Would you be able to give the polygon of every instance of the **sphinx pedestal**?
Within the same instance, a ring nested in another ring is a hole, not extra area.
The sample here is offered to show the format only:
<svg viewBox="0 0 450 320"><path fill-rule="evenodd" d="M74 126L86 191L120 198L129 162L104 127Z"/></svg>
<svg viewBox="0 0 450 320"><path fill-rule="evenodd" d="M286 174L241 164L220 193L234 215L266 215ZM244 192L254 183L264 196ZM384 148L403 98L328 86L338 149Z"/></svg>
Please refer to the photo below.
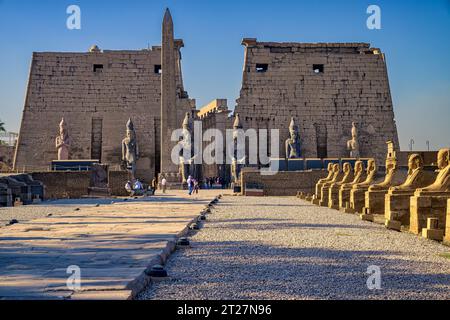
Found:
<svg viewBox="0 0 450 320"><path fill-rule="evenodd" d="M385 195L387 194L388 190L375 190L371 191L366 191L365 194L365 201L363 210L364 212L367 208L370 215L384 215L385 211Z"/></svg>
<svg viewBox="0 0 450 320"><path fill-rule="evenodd" d="M361 187L357 189L352 189L350 192L350 208L354 210L355 213L363 213L363 209L365 205L365 193L368 189L368 187Z"/></svg>
<svg viewBox="0 0 450 320"><path fill-rule="evenodd" d="M326 207L328 206L329 198L329 193L331 185L327 184L322 185L321 194L319 205L322 206Z"/></svg>
<svg viewBox="0 0 450 320"><path fill-rule="evenodd" d="M450 246L450 199L447 200L446 219L446 223L444 236L443 243Z"/></svg>
<svg viewBox="0 0 450 320"><path fill-rule="evenodd" d="M354 213L353 209L350 206L350 197L351 187L341 187L339 191L339 210L344 212L347 213Z"/></svg>
<svg viewBox="0 0 450 320"><path fill-rule="evenodd" d="M414 195L414 190L412 191L389 191L385 196L385 226L389 229L400 231L402 225L409 225L410 221L410 197Z"/></svg>
<svg viewBox="0 0 450 320"><path fill-rule="evenodd" d="M410 199L410 231L415 234L422 234L422 229L427 228L427 222L429 218L433 218L437 219L437 226L433 229L444 230L446 226L447 202L450 197L450 192L426 192L422 193L415 193ZM434 240L442 240L442 236L440 239L434 239L437 237L433 237Z"/></svg>
<svg viewBox="0 0 450 320"><path fill-rule="evenodd" d="M339 185L333 184L330 188L329 190L328 205L329 208L339 210L339 191L341 186Z"/></svg>

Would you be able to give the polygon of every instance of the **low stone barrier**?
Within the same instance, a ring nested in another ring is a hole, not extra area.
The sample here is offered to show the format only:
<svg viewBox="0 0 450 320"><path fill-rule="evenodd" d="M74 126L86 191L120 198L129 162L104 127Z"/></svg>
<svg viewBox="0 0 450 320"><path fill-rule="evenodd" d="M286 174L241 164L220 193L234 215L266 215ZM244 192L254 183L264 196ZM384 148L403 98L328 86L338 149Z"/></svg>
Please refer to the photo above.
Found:
<svg viewBox="0 0 450 320"><path fill-rule="evenodd" d="M305 171L294 171L290 172L286 171L280 171L273 175L264 175L257 171L245 171L241 172L241 184L243 187L241 192L244 196L245 193L245 185L262 185L264 192L264 196L296 196L298 192L310 193L314 192L315 185L319 179L326 177L328 173L326 170L309 170Z"/></svg>
<svg viewBox="0 0 450 320"><path fill-rule="evenodd" d="M45 185L44 199L76 198L79 198L88 194L88 189L90 185L91 177L91 172L87 171L83 172L62 172L33 172L31 175L34 180L40 181Z"/></svg>

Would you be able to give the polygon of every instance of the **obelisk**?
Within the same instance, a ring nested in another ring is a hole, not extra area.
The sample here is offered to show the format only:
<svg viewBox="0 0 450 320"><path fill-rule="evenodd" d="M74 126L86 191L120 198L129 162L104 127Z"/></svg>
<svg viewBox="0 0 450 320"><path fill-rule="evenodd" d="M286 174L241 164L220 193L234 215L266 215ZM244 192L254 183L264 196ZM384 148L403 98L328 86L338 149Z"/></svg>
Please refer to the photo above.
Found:
<svg viewBox="0 0 450 320"><path fill-rule="evenodd" d="M176 92L176 79L175 68L176 64L175 57L174 31L173 22L169 9L166 9L162 26L162 43L161 62L162 68L161 91L161 162L161 173L171 173L178 172L178 167L171 159L171 151L175 144L174 142L171 142L171 132L177 128Z"/></svg>

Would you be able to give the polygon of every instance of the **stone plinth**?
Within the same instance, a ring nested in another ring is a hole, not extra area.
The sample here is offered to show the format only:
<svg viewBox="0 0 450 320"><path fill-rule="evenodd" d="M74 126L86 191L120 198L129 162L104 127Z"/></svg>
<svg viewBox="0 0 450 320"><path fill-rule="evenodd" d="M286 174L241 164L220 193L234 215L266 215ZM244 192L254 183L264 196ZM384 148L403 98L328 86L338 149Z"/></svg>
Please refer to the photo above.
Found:
<svg viewBox="0 0 450 320"><path fill-rule="evenodd" d="M446 220L447 202L450 197L450 192L428 192L420 194L417 193L410 198L410 231L413 233L418 234L422 233L422 229L427 227L427 220L430 218L435 218L439 221L436 229L444 230L446 225Z"/></svg>
<svg viewBox="0 0 450 320"><path fill-rule="evenodd" d="M409 225L410 221L410 197L414 195L414 191L389 191L385 196L385 212L386 226L387 228L399 230L399 226L404 225Z"/></svg>
<svg viewBox="0 0 450 320"><path fill-rule="evenodd" d="M380 214L384 215L385 211L385 195L387 194L388 190L375 190L373 191L366 191L365 194L365 202L364 206L369 209L371 215Z"/></svg>
<svg viewBox="0 0 450 320"><path fill-rule="evenodd" d="M339 208L339 191L341 186L336 184L335 184L330 187L329 192L328 203L328 207L334 209L338 210Z"/></svg>
<svg viewBox="0 0 450 320"><path fill-rule="evenodd" d="M444 240L444 244L450 245L450 199L447 200L446 218L446 222Z"/></svg>
<svg viewBox="0 0 450 320"><path fill-rule="evenodd" d="M439 228L439 220L436 218L428 218L427 221L427 227L422 229L422 237L433 240L442 241L443 239L444 233L444 229Z"/></svg>
<svg viewBox="0 0 450 320"><path fill-rule="evenodd" d="M350 198L351 186L349 187L341 187L339 191L339 210L350 213Z"/></svg>
<svg viewBox="0 0 450 320"><path fill-rule="evenodd" d="M361 187L357 189L352 189L350 192L350 208L351 208L357 213L363 213L363 209L365 205L365 194L368 189L368 187Z"/></svg>
<svg viewBox="0 0 450 320"><path fill-rule="evenodd" d="M331 185L329 184L324 184L321 189L321 195L319 205L322 206L328 206L329 200L329 193Z"/></svg>

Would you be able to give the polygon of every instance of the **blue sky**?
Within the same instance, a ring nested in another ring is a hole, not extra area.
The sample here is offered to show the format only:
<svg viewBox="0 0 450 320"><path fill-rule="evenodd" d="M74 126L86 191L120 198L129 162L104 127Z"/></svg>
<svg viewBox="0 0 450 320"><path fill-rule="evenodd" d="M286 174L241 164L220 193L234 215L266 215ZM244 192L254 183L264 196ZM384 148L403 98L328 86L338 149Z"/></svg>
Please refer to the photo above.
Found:
<svg viewBox="0 0 450 320"><path fill-rule="evenodd" d="M402 149L407 150L410 138L415 140L414 149L426 149L426 141L430 140L432 149L450 146L450 0L409 1L403 0L376 1L354 0L331 1L269 0L174 0L170 1L150 0L143 1L133 0L124 1L90 0L73 1L57 0L35 1L29 0L0 0L0 117L6 124L7 129L15 131L19 128L31 55L33 51L86 51L94 43L103 49L139 49L160 44L161 20L166 7L170 8L174 20L176 37L184 39L183 68L185 86L191 97L196 98L198 107L215 98L227 98L232 109L239 94L242 74L243 48L240 44L242 37L255 37L262 41L332 42L369 42L375 47L379 47L386 54L395 112ZM66 8L72 4L80 5L82 15L82 30L68 30L66 26ZM366 9L371 3L381 7L382 30L369 30L366 26Z"/></svg>

